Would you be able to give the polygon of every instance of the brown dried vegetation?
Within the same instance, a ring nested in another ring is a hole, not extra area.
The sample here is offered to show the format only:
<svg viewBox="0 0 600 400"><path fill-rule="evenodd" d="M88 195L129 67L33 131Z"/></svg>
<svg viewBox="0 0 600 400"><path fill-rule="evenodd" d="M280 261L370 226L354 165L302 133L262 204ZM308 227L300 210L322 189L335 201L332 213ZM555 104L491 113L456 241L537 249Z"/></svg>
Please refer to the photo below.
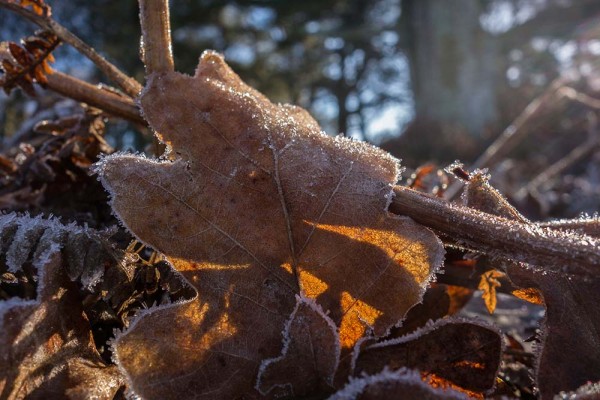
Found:
<svg viewBox="0 0 600 400"><path fill-rule="evenodd" d="M37 124L28 142L7 150L0 160L0 249L0 398L122 398L127 395L151 399L313 398L348 399L441 399L523 397L547 399L568 390L585 399L597 396L600 377L600 332L597 219L540 225L526 219L489 184L487 174L478 170L470 173L457 163L444 172L431 163L416 170L406 187L397 186L399 161L374 146L324 134L314 119L299 107L275 104L244 83L216 52L204 52L194 77L173 72L167 2L140 2L148 83L137 99L144 119L168 150L160 159L114 152L103 137L107 112L142 122L132 104L140 86L51 20L50 8L42 1L0 1L1 5L52 29L22 41L22 46L7 42L1 84L7 92L18 86L33 96L34 84L47 84L52 51L60 38L85 54L125 91L117 95L59 76L51 88L79 100L77 89L85 90L89 106L82 114ZM509 293L547 308L534 354L517 338L481 321L455 316L480 288L490 314L496 308L498 292ZM452 173L465 182L462 205L443 200Z"/></svg>

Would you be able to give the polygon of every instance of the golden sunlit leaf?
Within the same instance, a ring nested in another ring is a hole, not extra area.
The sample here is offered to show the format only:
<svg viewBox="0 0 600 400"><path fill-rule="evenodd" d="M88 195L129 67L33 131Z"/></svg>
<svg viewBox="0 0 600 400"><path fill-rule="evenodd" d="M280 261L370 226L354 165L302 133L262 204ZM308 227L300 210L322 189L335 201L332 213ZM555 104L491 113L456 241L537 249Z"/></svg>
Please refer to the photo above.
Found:
<svg viewBox="0 0 600 400"><path fill-rule="evenodd" d="M522 288L520 289L516 289L511 292L514 296L521 299L529 302L533 304L544 305L544 301L543 297L541 293L538 289L532 288Z"/></svg>
<svg viewBox="0 0 600 400"><path fill-rule="evenodd" d="M173 151L171 160L151 160L132 155L120 154L108 157L96 168L112 196L112 206L122 221L139 239L165 253L178 269L198 290L198 298L186 304L149 311L114 343L119 365L128 372L132 389L143 398L180 398L182 391L193 391L198 398L229 398L258 395L254 388L260 363L281 355L282 332L296 304L296 294L315 300L340 331L341 343L347 352L366 330L383 335L420 301L425 287L444 257L441 243L431 232L405 217L394 216L386 211L398 172L398 161L374 146L340 137L328 137L305 111L293 106L272 104L261 94L245 85L217 53L205 52L194 77L173 73L152 74L139 100L146 119Z"/></svg>
<svg viewBox="0 0 600 400"><path fill-rule="evenodd" d="M376 321L383 313L366 303L360 300L355 298L348 292L343 292L341 299L342 308L348 310L344 315L340 324L340 338L342 347L346 349L351 349L354 345L366 332L368 328L374 325Z"/></svg>
<svg viewBox="0 0 600 400"><path fill-rule="evenodd" d="M497 279L504 277L506 273L496 270L489 270L482 274L479 282L478 289L482 291L482 297L484 300L487 309L490 314L494 312L497 303L496 288L501 286L501 282Z"/></svg>
<svg viewBox="0 0 600 400"><path fill-rule="evenodd" d="M47 17L50 17L51 13L51 7L46 4L44 0L19 0L22 7L26 7L31 6L32 9L36 14Z"/></svg>

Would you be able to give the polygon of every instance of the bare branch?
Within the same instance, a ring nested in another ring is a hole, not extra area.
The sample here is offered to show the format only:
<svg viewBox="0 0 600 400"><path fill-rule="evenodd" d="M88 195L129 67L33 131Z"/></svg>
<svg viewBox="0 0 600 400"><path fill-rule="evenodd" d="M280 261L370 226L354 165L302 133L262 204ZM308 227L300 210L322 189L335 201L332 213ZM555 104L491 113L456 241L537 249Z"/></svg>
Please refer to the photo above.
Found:
<svg viewBox="0 0 600 400"><path fill-rule="evenodd" d="M525 186L518 191L516 195L517 198L521 198L527 194L525 193L536 193L541 185L549 181L553 178L559 175L574 164L582 160L595 151L600 143L598 140L588 140L574 149L564 157L540 173Z"/></svg>
<svg viewBox="0 0 600 400"><path fill-rule="evenodd" d="M134 101L128 97L119 95L99 88L86 82L60 72L56 71L54 73L47 75L47 87L52 90L65 96L88 104L103 110L114 115L128 120L146 125L146 123L141 116L138 108Z"/></svg>
<svg viewBox="0 0 600 400"><path fill-rule="evenodd" d="M471 168L479 168L492 165L494 163L508 151L514 147L528 132L525 128L526 124L543 110L548 104L557 99L556 94L558 90L564 83L564 79L556 79L546 91L529 103L524 110L502 133L475 162Z"/></svg>
<svg viewBox="0 0 600 400"><path fill-rule="evenodd" d="M486 150L471 166L473 169L487 167L492 165L514 147L525 137L529 131L525 128L528 122L538 115L545 109L548 104L558 101L557 91L564 85L564 81L561 77L554 80L546 91L539 96L532 100L519 116L514 120ZM461 182L455 182L446 191L446 198L453 199L458 193L462 184Z"/></svg>
<svg viewBox="0 0 600 400"><path fill-rule="evenodd" d="M566 86L559 89L559 94L565 97L578 102L593 109L600 109L600 99L595 98L588 95L584 93L578 91L571 87Z"/></svg>
<svg viewBox="0 0 600 400"><path fill-rule="evenodd" d="M142 89L141 84L134 79L128 76L118 68L103 57L92 48L67 29L51 18L39 15L31 10L21 6L8 0L0 0L0 6L18 14L44 29L52 32L58 36L62 41L69 44L93 62L109 79L113 81L126 93L132 97L136 97Z"/></svg>
<svg viewBox="0 0 600 400"><path fill-rule="evenodd" d="M168 0L139 0L140 14L140 19L143 36L143 42L142 46L144 63L146 67L146 76L156 72L168 72L174 70L174 63L172 53Z"/></svg>
<svg viewBox="0 0 600 400"><path fill-rule="evenodd" d="M557 268L566 273L589 275L600 273L600 241L591 237L519 222L495 216L470 208L450 203L407 188L396 186L394 199L390 206L390 211L397 214L409 216L417 222L451 237L468 247L499 257L543 266L549 269Z"/></svg>

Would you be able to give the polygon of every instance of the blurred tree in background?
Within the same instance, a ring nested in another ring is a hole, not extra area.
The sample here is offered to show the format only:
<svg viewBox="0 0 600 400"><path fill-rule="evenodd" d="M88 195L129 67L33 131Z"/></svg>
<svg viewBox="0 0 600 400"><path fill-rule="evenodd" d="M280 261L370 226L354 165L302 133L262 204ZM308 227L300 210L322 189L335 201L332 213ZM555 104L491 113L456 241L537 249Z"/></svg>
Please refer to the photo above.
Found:
<svg viewBox="0 0 600 400"><path fill-rule="evenodd" d="M444 162L459 158L470 162L557 76L566 74L575 79L587 78L586 90L598 89L588 83L595 75L594 58L600 54L600 2L593 0L313 0L300 1L262 0L178 0L171 7L175 59L177 70L192 74L200 53L207 48L222 52L244 79L274 100L298 104L310 110L329 134L340 132L358 139L376 142L414 166L429 159ZM132 76L143 79L143 67L138 54L139 30L137 1L51 1L56 19L87 41ZM29 108L22 109L22 95L14 94L10 100L0 99L3 134L10 137ZM91 65L63 47L57 67L98 82L102 79ZM0 10L3 39L14 39L32 32L34 28L6 10ZM565 121L547 121L553 130Z"/></svg>

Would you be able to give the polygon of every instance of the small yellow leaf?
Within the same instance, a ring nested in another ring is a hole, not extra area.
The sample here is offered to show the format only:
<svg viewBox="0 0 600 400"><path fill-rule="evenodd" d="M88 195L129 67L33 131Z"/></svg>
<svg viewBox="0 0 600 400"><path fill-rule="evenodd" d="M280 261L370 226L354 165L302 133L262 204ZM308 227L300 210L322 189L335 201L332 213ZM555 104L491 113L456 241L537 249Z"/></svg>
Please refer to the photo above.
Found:
<svg viewBox="0 0 600 400"><path fill-rule="evenodd" d="M482 274L478 287L478 289L482 291L482 297L485 303L487 309L490 314L494 313L497 303L496 288L502 286L498 279L506 276L503 272L496 270L489 270Z"/></svg>

